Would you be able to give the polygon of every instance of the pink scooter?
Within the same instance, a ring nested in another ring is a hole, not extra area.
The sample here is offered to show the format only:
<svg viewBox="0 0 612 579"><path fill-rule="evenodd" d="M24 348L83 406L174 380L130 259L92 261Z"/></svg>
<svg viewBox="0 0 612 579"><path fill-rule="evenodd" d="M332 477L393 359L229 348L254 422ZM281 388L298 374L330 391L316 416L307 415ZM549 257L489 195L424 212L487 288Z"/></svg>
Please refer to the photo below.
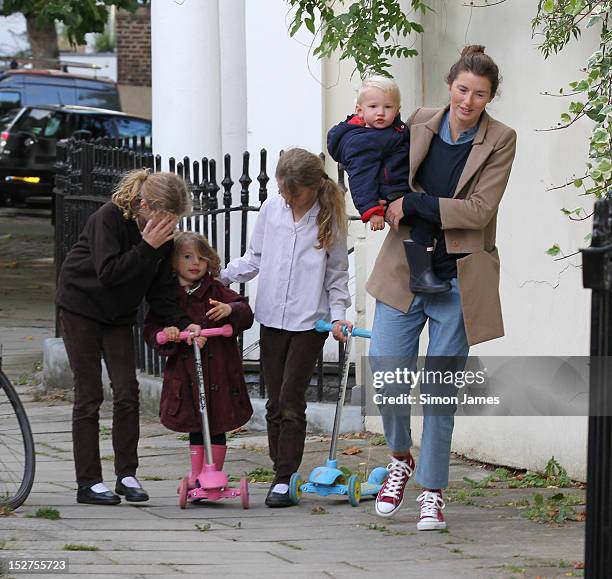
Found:
<svg viewBox="0 0 612 579"><path fill-rule="evenodd" d="M248 482L245 476L240 479L240 489L228 487L228 476L214 464L206 402L206 397L200 350L194 340L193 345L199 392L200 411L202 423L202 432L204 441L205 459L202 469L196 479L196 488L189 489L188 477L182 478L178 489L180 509L184 509L188 502L200 501L204 499L214 501L225 498L235 498L240 497L243 509L248 509L249 503ZM217 336L231 337L233 332L230 323L218 328L202 329L199 335L209 338ZM156 338L158 344L162 345L169 340L163 331L157 333ZM182 331L179 336L180 340L184 340L193 335L188 331Z"/></svg>

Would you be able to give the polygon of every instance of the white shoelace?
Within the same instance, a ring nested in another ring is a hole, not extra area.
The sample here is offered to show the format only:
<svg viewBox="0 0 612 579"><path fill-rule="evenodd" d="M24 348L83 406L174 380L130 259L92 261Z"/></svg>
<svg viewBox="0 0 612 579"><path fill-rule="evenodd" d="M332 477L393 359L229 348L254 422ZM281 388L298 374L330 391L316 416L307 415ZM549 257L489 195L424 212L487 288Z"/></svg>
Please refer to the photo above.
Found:
<svg viewBox="0 0 612 579"><path fill-rule="evenodd" d="M431 518L438 519L438 509L442 510L445 508L445 504L440 494L435 492L427 491L423 491L415 500L421 504L421 518Z"/></svg>
<svg viewBox="0 0 612 579"><path fill-rule="evenodd" d="M392 457L392 462L387 467L388 473L381 496L389 497L394 499L398 499L403 486L412 474L414 470L404 461L398 460Z"/></svg>

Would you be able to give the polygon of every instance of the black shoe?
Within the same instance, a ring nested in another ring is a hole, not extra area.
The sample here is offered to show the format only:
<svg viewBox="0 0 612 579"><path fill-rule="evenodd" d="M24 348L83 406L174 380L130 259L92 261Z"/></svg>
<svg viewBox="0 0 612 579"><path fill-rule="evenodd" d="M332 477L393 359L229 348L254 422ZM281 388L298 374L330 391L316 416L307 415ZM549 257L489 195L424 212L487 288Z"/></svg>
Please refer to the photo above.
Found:
<svg viewBox="0 0 612 579"><path fill-rule="evenodd" d="M115 505L121 503L121 498L110 491L98 492L93 491L90 487L78 487L77 494L77 503L101 505Z"/></svg>
<svg viewBox="0 0 612 579"><path fill-rule="evenodd" d="M451 287L450 282L439 279L432 270L432 251L428 251L427 246L416 243L412 240L404 240L403 243L407 259L410 269L410 288L413 293L424 293L429 294L442 293L448 291Z"/></svg>
<svg viewBox="0 0 612 579"><path fill-rule="evenodd" d="M149 500L149 495L141 486L137 488L135 487L128 487L124 485L121 481L121 479L126 477L119 477L116 483L115 492L119 495L124 495L127 502L144 502ZM138 484L140 484L138 480Z"/></svg>
<svg viewBox="0 0 612 579"><path fill-rule="evenodd" d="M293 502L291 500L289 496L289 492L285 493L279 493L273 492L273 488L275 487L275 483L273 483L269 490L265 500L265 504L269 507L273 508L277 508L293 506Z"/></svg>

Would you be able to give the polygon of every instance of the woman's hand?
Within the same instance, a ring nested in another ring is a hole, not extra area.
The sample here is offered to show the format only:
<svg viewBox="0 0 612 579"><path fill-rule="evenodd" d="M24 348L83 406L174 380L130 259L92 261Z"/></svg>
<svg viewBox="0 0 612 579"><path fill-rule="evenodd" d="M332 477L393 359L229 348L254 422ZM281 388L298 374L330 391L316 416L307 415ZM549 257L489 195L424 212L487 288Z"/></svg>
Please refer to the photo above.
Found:
<svg viewBox="0 0 612 579"><path fill-rule="evenodd" d="M401 197L388 204L383 200L380 201L381 204L387 206L385 215L385 219L390 226L396 231L398 230L401 219L404 217L403 206L403 197Z"/></svg>
<svg viewBox="0 0 612 579"><path fill-rule="evenodd" d="M145 242L155 249L160 247L173 238L174 232L178 224L179 218L174 216L167 215L161 218L155 217L148 220L142 232L142 236Z"/></svg>
<svg viewBox="0 0 612 579"><path fill-rule="evenodd" d="M168 341L174 342L178 342L180 337L180 330L176 327L167 327L163 329L163 331L168 339Z"/></svg>
<svg viewBox="0 0 612 579"><path fill-rule="evenodd" d="M343 329L345 326L351 332L353 328L353 324L347 320L338 320L333 323L332 330L332 334L334 338L338 341L342 342L346 342L347 336L344 334Z"/></svg>
<svg viewBox="0 0 612 579"><path fill-rule="evenodd" d="M213 321L218 321L227 317L232 313L232 309L230 305L215 300L209 297L209 303L214 306L206 312L208 318Z"/></svg>

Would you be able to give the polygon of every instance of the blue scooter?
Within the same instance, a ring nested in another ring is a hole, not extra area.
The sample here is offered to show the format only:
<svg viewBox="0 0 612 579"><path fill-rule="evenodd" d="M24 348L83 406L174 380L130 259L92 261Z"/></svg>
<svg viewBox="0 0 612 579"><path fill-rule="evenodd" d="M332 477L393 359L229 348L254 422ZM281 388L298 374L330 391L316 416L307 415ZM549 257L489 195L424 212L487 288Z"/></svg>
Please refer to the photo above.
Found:
<svg viewBox="0 0 612 579"><path fill-rule="evenodd" d="M347 337L342 374L342 379L336 406L334 422L328 459L324 466L318 466L312 470L307 482L303 482L302 478L299 473L294 473L291 477L289 485L289 495L293 504L297 505L300 501L303 493L315 493L321 496L337 495L342 496L348 496L349 503L355 507L359 505L361 497L377 495L387 475L387 470L383 467L378 467L372 470L366 483L361 483L357 475L353 474L347 479L345 474L338 468L336 456L339 431L347 387L349 368L349 360L353 337L371 338L371 334L369 330L354 328L350 332L346 327L342 330ZM332 324L323 320L318 320L315 327L318 332L329 332L332 328Z"/></svg>

